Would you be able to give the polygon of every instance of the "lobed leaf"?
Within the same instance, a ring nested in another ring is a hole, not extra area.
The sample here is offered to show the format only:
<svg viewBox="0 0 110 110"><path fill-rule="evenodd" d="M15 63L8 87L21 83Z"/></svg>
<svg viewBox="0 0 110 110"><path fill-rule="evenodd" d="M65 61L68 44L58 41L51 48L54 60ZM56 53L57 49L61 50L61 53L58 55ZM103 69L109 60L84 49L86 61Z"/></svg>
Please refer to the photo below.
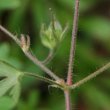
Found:
<svg viewBox="0 0 110 110"><path fill-rule="evenodd" d="M9 64L5 62L0 60L0 77L4 77L2 78L4 79L0 80L0 99L7 96L11 99L9 100L13 100L13 106L16 104L19 98L20 92L20 77L23 75L22 72L19 71L15 68Z"/></svg>

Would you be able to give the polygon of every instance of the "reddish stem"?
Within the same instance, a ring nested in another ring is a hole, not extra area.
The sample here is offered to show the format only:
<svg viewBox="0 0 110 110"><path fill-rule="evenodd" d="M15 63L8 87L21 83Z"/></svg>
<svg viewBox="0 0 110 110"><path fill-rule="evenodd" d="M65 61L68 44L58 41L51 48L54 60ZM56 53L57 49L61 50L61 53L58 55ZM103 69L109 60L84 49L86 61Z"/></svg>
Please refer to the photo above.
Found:
<svg viewBox="0 0 110 110"><path fill-rule="evenodd" d="M70 95L70 91L66 90L64 92L65 98L66 110L71 110L71 102Z"/></svg>
<svg viewBox="0 0 110 110"><path fill-rule="evenodd" d="M70 52L69 63L68 70L67 83L68 85L72 85L72 79L73 67L75 52L75 46L77 33L78 27L78 23L79 9L79 0L75 0L75 8L74 15L73 28L72 34L71 47Z"/></svg>

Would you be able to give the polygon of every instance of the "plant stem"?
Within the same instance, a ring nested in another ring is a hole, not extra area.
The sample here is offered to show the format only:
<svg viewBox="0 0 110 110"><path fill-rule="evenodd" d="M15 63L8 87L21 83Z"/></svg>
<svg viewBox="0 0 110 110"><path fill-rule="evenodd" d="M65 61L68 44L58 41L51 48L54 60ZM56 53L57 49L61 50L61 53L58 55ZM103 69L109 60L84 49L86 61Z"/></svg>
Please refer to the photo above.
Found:
<svg viewBox="0 0 110 110"><path fill-rule="evenodd" d="M72 85L72 79L73 67L75 52L75 47L77 32L78 28L78 24L79 10L79 0L75 0L75 5L74 18L73 24L72 37L71 45L70 52L69 63L68 70L67 83L68 85Z"/></svg>
<svg viewBox="0 0 110 110"><path fill-rule="evenodd" d="M71 110L71 102L70 95L70 91L69 90L65 90L64 92L65 98L66 110Z"/></svg>
<svg viewBox="0 0 110 110"><path fill-rule="evenodd" d="M51 84L51 85L55 85L59 87L59 88L63 88L60 84L55 81L45 77L38 75L35 73L23 72L24 75L33 77L37 79Z"/></svg>
<svg viewBox="0 0 110 110"><path fill-rule="evenodd" d="M41 68L41 70L45 71L47 74L56 80L60 80L60 78L51 71L49 70L51 69L49 69L40 62L37 58L33 56L30 52L27 51L23 53L35 64Z"/></svg>
<svg viewBox="0 0 110 110"><path fill-rule="evenodd" d="M23 51L26 56L35 64L38 66L51 77L56 80L60 80L60 78L56 75L49 69L44 65L35 57L28 51ZM0 24L0 30L2 31L14 40L20 47L22 49L21 45L21 41L15 36L7 30L2 26Z"/></svg>
<svg viewBox="0 0 110 110"><path fill-rule="evenodd" d="M50 50L48 55L44 61L41 62L45 65L49 63L53 58L54 56L54 52L51 50Z"/></svg>
<svg viewBox="0 0 110 110"><path fill-rule="evenodd" d="M21 46L20 40L14 35L7 30L1 25L0 26L0 30L4 32L4 33L10 37L20 46Z"/></svg>
<svg viewBox="0 0 110 110"><path fill-rule="evenodd" d="M70 54L69 61L68 70L67 81L67 85L72 85L72 81L73 67L75 52L75 46L77 33L78 27L78 23L79 9L79 0L75 0L75 8L74 15L73 19L74 17L73 23L72 38L71 43ZM70 91L69 90L65 90L64 92L65 96L66 110L71 110L72 109L71 104L70 95Z"/></svg>
<svg viewBox="0 0 110 110"><path fill-rule="evenodd" d="M92 79L103 72L109 68L110 68L110 62L106 64L106 65L99 69L95 72L91 74L83 79L76 83L69 87L72 89L74 89L80 86L88 81Z"/></svg>

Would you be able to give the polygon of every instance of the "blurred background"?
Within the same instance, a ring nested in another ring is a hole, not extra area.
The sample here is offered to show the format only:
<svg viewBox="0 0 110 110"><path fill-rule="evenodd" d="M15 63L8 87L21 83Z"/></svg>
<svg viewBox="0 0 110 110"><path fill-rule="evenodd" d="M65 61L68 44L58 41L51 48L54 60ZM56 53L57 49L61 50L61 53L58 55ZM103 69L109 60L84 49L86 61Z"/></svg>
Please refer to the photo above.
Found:
<svg viewBox="0 0 110 110"><path fill-rule="evenodd" d="M31 48L39 60L44 60L48 54L49 50L41 44L40 33L41 24L45 22L48 27L51 19L51 15L49 9L50 7L54 12L56 16L64 28L66 23L69 23L69 30L64 39L60 45L53 60L47 65L50 69L58 75L66 80L66 75L67 71L71 37L72 25L74 4L74 0L0 0L0 23L14 34L19 37L21 33L28 34L31 38ZM96 70L105 64L110 61L110 0L80 0L80 12L79 27L77 39L76 50L76 54L74 68L74 73L73 80L74 82L78 81ZM17 105L13 110L64 110L65 108L63 92L58 89L55 89L51 87L46 83L37 80L33 78L25 77L27 78L23 78L22 85L21 94L20 99ZM109 69L94 79L83 85L72 92L72 102L73 110L110 110L110 69ZM46 76L44 72L43 72L30 61L24 55L18 46L7 36L2 32L0 32L0 59L4 60L9 63L13 65L20 70L33 72L42 75ZM9 107L7 102L3 105ZM0 108L0 110L4 110L6 109Z"/></svg>

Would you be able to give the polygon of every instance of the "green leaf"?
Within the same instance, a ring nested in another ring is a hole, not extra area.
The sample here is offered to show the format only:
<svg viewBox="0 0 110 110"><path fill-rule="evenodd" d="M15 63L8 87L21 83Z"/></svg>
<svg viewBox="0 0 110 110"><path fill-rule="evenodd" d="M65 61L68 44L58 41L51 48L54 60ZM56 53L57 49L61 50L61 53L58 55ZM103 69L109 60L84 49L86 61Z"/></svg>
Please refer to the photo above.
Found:
<svg viewBox="0 0 110 110"><path fill-rule="evenodd" d="M10 97L6 96L2 97L0 97L0 110L11 110L13 107L13 101Z"/></svg>
<svg viewBox="0 0 110 110"><path fill-rule="evenodd" d="M61 24L58 22L60 21L58 21L54 18L51 22L49 26L48 25L48 29L45 25L44 23L42 26L41 31L40 35L41 33L41 40L43 45L51 50L55 50L59 45L63 39L66 32L67 32L68 26L65 27L63 31Z"/></svg>
<svg viewBox="0 0 110 110"><path fill-rule="evenodd" d="M13 9L19 6L20 4L20 0L0 0L0 10L11 9Z"/></svg>
<svg viewBox="0 0 110 110"><path fill-rule="evenodd" d="M23 73L19 71L9 64L5 62L0 60L0 77L4 79L0 80L0 98L6 96L10 96L10 97L13 101L13 106L16 104L19 98L20 92L20 78L23 74Z"/></svg>
<svg viewBox="0 0 110 110"><path fill-rule="evenodd" d="M16 86L15 85L11 91L10 92L10 96L11 94L13 101L14 99L14 104L17 104L18 101L20 96L20 92L21 88L20 87L20 83L17 83Z"/></svg>

